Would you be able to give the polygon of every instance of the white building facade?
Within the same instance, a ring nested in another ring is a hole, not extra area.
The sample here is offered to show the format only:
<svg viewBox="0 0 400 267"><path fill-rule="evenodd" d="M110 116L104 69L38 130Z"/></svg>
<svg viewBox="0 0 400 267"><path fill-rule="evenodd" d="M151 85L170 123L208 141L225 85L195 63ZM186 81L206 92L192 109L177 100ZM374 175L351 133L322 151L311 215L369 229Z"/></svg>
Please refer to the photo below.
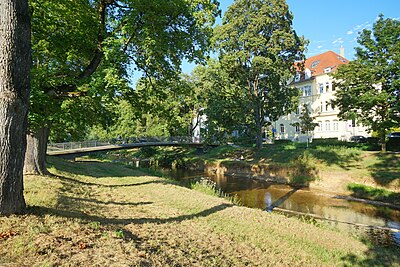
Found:
<svg viewBox="0 0 400 267"><path fill-rule="evenodd" d="M336 90L332 83L333 79L329 74L337 69L340 65L349 63L344 57L342 50L340 55L330 51L324 53L310 58L305 61L304 68L304 72L297 74L292 86L300 92L300 96L299 105L297 111L285 116L280 117L277 121L272 122L273 131L276 139L285 139L302 142L306 141L307 136L301 133L300 129L292 124L299 121L299 118L303 104L307 104L309 110L314 120L318 125L312 133L310 134L312 138L336 138L339 140L350 140L351 136L362 136L366 137L370 136L366 128L354 121L343 121L338 118L339 109L331 105L330 101L334 99L334 95Z"/></svg>

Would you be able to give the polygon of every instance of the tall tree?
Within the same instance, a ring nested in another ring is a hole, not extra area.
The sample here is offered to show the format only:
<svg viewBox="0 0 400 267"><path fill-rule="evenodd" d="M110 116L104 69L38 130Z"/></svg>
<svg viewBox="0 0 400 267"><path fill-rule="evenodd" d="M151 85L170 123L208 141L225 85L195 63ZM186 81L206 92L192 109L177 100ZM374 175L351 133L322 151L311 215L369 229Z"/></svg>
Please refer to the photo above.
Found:
<svg viewBox="0 0 400 267"><path fill-rule="evenodd" d="M240 132L244 139L253 133L253 128L251 116L251 112L247 109L250 105L249 100L246 94L233 78L231 78L225 69L221 67L221 62L216 60L210 59L205 66L199 66L195 68L192 75L195 88L199 91L198 94L201 99L198 111L199 115L205 114L207 118L206 122L202 122L206 127L207 131L203 135L206 141L215 142L224 142L229 135L236 131Z"/></svg>
<svg viewBox="0 0 400 267"><path fill-rule="evenodd" d="M23 195L23 170L24 156L26 148L26 141L25 137L27 125L27 115L29 103L30 83L31 51L30 17L29 13L27 0L0 0L0 119L1 123L0 132L0 215L5 215L17 213L23 213L25 209L25 201Z"/></svg>
<svg viewBox="0 0 400 267"><path fill-rule="evenodd" d="M215 32L216 46L219 51L222 64L237 84L245 90L252 107L248 108L252 112L256 143L257 148L262 148L262 128L268 120L275 120L286 112L291 111L294 107L292 100L297 94L296 90L291 89L288 82L295 72L294 63L303 59L303 53L305 42L303 38L298 37L292 26L293 17L285 0L237 0L229 8L225 14L222 26L217 27Z"/></svg>
<svg viewBox="0 0 400 267"><path fill-rule="evenodd" d="M381 150L386 152L386 143L385 139L388 130L394 127L399 127L400 123L400 21L395 19L385 19L383 15L380 15L378 20L374 24L372 30L364 29L360 34L358 38L358 42L361 46L356 48L356 59L348 64L341 66L333 76L335 79L335 86L340 89L335 92L336 99L332 102L340 108L339 117L344 119L355 118L362 124L379 133L381 144Z"/></svg>
<svg viewBox="0 0 400 267"><path fill-rule="evenodd" d="M64 101L70 101L71 97L82 96L89 97L102 103L100 107L111 100L127 93L130 89L128 85L128 69L142 70L147 77L155 79L166 79L178 73L183 58L193 61L200 61L208 47L211 27L218 12L218 4L216 0L177 0L169 1L147 0L85 0L77 1L31 0L33 12L33 48L34 57L32 108L30 115L31 135L27 138L34 148L25 161L26 170L31 172L46 173L44 161L48 136L45 136L53 126L60 130L59 125L65 121L62 117L65 113Z"/></svg>

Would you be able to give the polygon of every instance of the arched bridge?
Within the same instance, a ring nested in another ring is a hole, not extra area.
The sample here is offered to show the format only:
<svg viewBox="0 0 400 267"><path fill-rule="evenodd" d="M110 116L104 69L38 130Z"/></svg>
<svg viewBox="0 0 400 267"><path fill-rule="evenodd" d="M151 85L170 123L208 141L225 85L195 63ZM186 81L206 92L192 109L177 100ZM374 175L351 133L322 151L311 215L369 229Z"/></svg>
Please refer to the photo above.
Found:
<svg viewBox="0 0 400 267"><path fill-rule="evenodd" d="M116 139L111 141L88 141L78 142L56 143L52 143L48 144L47 151L47 155L56 156L73 156L86 155L97 152L101 152L124 149L137 148L151 146L198 146L203 146L204 144L197 139L192 137L152 137L150 138L127 138L119 140ZM217 146L215 144L210 146Z"/></svg>

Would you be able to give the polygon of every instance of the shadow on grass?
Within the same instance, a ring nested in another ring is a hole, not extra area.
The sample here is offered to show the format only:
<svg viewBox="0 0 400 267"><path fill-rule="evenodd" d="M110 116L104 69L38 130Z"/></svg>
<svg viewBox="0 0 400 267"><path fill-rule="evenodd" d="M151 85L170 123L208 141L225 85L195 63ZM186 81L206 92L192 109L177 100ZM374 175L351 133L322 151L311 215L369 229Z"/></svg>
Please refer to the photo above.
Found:
<svg viewBox="0 0 400 267"><path fill-rule="evenodd" d="M137 203L129 202L124 202L106 201L102 201L94 199L85 198L73 197L67 197L69 201L77 201L86 202L104 205L110 205L129 206L134 206L149 205L154 203L152 202L135 202Z"/></svg>
<svg viewBox="0 0 400 267"><path fill-rule="evenodd" d="M387 185L393 181L398 179L398 186L400 186L400 154L388 153L386 154L378 154L379 162L375 164L370 168L371 174L374 179L378 184L383 186Z"/></svg>
<svg viewBox="0 0 400 267"><path fill-rule="evenodd" d="M56 166L58 170L70 173L75 175L79 175L90 176L95 178L114 177L140 176L145 175L144 173L139 170L134 169L129 166L125 165L108 162L92 161L70 161L53 157L47 157L47 163L48 167Z"/></svg>
<svg viewBox="0 0 400 267"><path fill-rule="evenodd" d="M103 224L121 225L136 224L148 224L146 223L161 224L179 222L190 220L201 217L206 217L212 214L223 210L230 207L235 206L232 204L221 204L194 214L187 214L174 217L166 218L131 218L127 219L123 218L111 218L103 217L95 215L90 215L79 211L65 210L46 207L42 207L36 206L28 207L28 213L39 216L50 215L67 218L80 219L92 222L99 222ZM133 203L136 205L144 205L139 203Z"/></svg>
<svg viewBox="0 0 400 267"><path fill-rule="evenodd" d="M269 159L273 162L280 163L289 163L291 162L300 156L306 151L314 157L315 159L328 165L337 165L344 169L349 169L355 163L359 160L360 156L360 151L354 148L345 146L319 145L311 145L308 150L303 143L291 143L289 144L278 144L266 145L261 151L256 154L254 159L257 161L261 161L264 159Z"/></svg>
<svg viewBox="0 0 400 267"><path fill-rule="evenodd" d="M400 266L400 247L395 245L387 246L383 246L379 244L373 245L369 244L369 248L367 252L364 253L364 257L362 258L353 254L349 254L341 259L345 262L344 266L386 266ZM362 241L365 243L369 243L369 241Z"/></svg>
<svg viewBox="0 0 400 267"><path fill-rule="evenodd" d="M167 180L163 181L164 180L158 180L143 182L138 183L122 184L113 184L107 185L109 184L94 183L81 181L74 179L62 176L56 176L56 175L52 177L54 177L64 182L73 183L86 186L92 186L105 187L112 188L127 187L144 185L151 184L169 184L173 183Z"/></svg>

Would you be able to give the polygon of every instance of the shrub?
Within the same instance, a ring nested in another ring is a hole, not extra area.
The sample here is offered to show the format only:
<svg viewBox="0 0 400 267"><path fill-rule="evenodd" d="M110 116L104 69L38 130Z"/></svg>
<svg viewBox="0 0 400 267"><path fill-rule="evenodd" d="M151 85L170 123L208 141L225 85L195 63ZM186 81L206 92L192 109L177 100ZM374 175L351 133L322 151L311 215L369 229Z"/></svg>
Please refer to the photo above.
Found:
<svg viewBox="0 0 400 267"><path fill-rule="evenodd" d="M289 181L292 185L297 186L309 186L309 183L316 180L318 177L318 171L316 165L315 159L313 157L308 151L305 151L300 155L291 163L293 171L291 174L290 181Z"/></svg>

